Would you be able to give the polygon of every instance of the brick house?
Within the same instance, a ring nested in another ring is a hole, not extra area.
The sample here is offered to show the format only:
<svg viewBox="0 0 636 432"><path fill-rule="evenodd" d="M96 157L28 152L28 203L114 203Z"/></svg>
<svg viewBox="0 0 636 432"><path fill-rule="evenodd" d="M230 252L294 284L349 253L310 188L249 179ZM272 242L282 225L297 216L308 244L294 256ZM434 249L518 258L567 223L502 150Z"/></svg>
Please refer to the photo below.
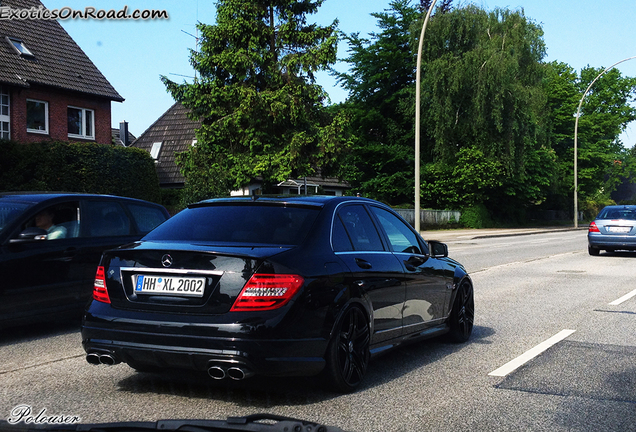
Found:
<svg viewBox="0 0 636 432"><path fill-rule="evenodd" d="M173 105L143 133L138 137L133 146L148 151L154 159L161 188L180 188L184 186L185 180L176 164L175 153L186 151L197 143L196 136L196 129L200 127L200 123L189 118L187 109L178 102ZM351 188L348 182L341 181L335 178L314 176L298 179L290 179L277 185L278 194L305 194L305 187L310 195L319 193L330 195L342 196L345 191ZM241 189L231 192L232 196L250 195L254 192L259 194L263 183L257 178Z"/></svg>
<svg viewBox="0 0 636 432"><path fill-rule="evenodd" d="M49 140L97 142L103 144L111 144L111 100L120 102L124 100L81 49L56 20L2 19L0 23L0 139L10 139L21 142L31 142ZM44 7L39 0L0 0L0 6L15 9L27 9Z"/></svg>

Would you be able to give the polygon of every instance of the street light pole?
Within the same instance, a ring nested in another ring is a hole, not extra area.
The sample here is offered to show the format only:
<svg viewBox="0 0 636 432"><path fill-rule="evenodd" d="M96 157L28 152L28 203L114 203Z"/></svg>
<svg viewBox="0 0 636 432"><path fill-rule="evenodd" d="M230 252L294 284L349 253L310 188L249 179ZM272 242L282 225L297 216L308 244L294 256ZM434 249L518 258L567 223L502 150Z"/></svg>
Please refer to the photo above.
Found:
<svg viewBox="0 0 636 432"><path fill-rule="evenodd" d="M416 70L416 95L415 118L415 195L414 228L419 234L420 230L420 126L421 104L420 100L421 90L421 59L422 55L424 34L432 11L437 0L433 0L427 12L422 28L418 46L418 50Z"/></svg>
<svg viewBox="0 0 636 432"><path fill-rule="evenodd" d="M575 123L574 140L574 227L578 229L578 125L582 104L587 94L598 79L607 72L619 64L635 58L636 56L632 56L615 63L607 68L599 74L596 77L587 88L580 100L577 111Z"/></svg>

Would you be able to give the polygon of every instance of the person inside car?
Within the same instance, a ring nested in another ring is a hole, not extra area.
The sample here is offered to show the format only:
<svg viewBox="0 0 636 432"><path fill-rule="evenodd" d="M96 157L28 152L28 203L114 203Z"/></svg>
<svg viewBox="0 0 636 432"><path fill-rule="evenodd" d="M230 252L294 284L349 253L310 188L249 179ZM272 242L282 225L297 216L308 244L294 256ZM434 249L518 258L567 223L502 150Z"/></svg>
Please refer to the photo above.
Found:
<svg viewBox="0 0 636 432"><path fill-rule="evenodd" d="M47 239L49 240L65 238L67 234L67 230L65 227L56 225L53 224L54 215L50 209L45 209L36 215L35 220L35 225L39 228L43 229L47 231Z"/></svg>

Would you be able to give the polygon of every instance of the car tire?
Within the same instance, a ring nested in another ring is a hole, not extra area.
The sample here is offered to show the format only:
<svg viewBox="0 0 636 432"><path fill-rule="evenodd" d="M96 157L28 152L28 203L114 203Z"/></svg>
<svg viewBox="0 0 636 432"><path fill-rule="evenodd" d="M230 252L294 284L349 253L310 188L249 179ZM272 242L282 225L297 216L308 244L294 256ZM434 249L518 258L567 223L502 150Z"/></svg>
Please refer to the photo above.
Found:
<svg viewBox="0 0 636 432"><path fill-rule="evenodd" d="M588 246L588 251L589 255L594 256L598 256L600 253L600 249L595 248L591 246Z"/></svg>
<svg viewBox="0 0 636 432"><path fill-rule="evenodd" d="M331 389L342 393L348 393L354 391L360 384L366 372L370 357L369 347L370 343L370 330L367 317L360 307L352 306L345 311L338 323L336 329L327 349L325 374Z"/></svg>
<svg viewBox="0 0 636 432"><path fill-rule="evenodd" d="M472 333L474 322L474 291L470 280L464 279L459 285L448 322L450 329L448 337L452 342L460 343L465 342L469 339Z"/></svg>

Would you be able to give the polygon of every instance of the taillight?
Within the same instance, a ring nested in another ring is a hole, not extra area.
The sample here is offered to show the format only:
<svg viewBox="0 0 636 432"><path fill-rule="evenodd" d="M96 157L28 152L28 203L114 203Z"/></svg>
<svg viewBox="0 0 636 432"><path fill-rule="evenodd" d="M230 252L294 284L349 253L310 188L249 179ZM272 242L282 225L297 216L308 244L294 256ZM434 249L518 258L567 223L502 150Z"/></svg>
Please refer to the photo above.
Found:
<svg viewBox="0 0 636 432"><path fill-rule="evenodd" d="M105 274L105 270L103 266L98 266L94 282L94 286L93 295L94 300L110 304L110 300L106 286Z"/></svg>
<svg viewBox="0 0 636 432"><path fill-rule="evenodd" d="M600 231L599 229L594 221L592 221L589 226L588 231L589 232L596 232L600 233Z"/></svg>
<svg viewBox="0 0 636 432"><path fill-rule="evenodd" d="M280 307L286 304L298 291L305 281L301 276L284 274L283 275L269 274L254 274L246 284L233 305L230 311L255 311L272 310Z"/></svg>

